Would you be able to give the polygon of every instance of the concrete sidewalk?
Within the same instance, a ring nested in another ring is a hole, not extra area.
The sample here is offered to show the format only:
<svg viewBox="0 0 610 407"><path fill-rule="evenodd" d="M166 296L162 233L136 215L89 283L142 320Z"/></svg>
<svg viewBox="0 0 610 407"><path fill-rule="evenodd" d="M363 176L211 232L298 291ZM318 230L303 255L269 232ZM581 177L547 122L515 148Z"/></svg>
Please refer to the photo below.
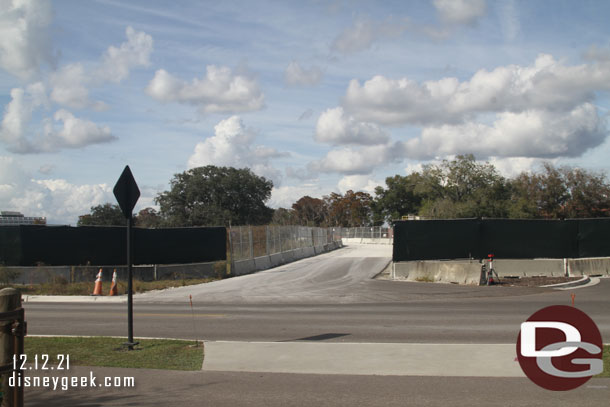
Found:
<svg viewBox="0 0 610 407"><path fill-rule="evenodd" d="M516 344L440 344L406 343L328 343L306 342L219 342L205 342L204 371L250 372L318 374L368 375L423 376L480 377L525 377L516 359Z"/></svg>

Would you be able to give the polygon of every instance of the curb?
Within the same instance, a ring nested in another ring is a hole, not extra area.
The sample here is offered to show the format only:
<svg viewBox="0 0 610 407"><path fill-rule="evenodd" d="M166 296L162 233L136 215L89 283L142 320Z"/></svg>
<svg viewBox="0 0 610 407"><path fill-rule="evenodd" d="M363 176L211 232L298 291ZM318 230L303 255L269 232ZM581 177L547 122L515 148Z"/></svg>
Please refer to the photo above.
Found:
<svg viewBox="0 0 610 407"><path fill-rule="evenodd" d="M590 283L591 282L591 278L590 277L585 275L580 280L569 282L541 286L539 286L543 288L564 289L576 287L582 286Z"/></svg>
<svg viewBox="0 0 610 407"><path fill-rule="evenodd" d="M86 302L113 303L117 303L119 304L127 302L127 295L111 296L77 296L33 295L22 295L22 303L68 303L77 302L81 303Z"/></svg>

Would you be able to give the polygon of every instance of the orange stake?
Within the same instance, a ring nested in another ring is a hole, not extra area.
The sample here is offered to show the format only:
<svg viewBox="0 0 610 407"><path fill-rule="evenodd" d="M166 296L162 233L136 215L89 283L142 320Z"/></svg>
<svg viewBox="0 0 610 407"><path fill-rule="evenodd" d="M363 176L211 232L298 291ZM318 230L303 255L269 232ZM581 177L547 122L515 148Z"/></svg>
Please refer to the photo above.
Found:
<svg viewBox="0 0 610 407"><path fill-rule="evenodd" d="M572 306L575 306L575 295L573 292L571 295Z"/></svg>

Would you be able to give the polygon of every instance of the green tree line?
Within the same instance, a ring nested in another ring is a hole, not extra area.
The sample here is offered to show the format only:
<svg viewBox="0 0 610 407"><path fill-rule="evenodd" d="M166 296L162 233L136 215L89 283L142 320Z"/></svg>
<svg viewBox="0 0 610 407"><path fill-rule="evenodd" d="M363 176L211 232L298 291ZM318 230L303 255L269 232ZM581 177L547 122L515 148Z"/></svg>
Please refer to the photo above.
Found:
<svg viewBox="0 0 610 407"><path fill-rule="evenodd" d="M378 186L373 195L360 191L348 191L344 194L333 193L319 198L307 196L301 197L289 208L271 209L267 205L273 186L271 181L254 174L248 169L209 166L196 168L175 175L170 184L170 189L159 194L155 200L161 210L145 208L135 216L137 227L165 227L262 224L353 227L360 226L377 226L408 215L416 215L429 219L468 218L488 217L495 218L550 219L600 217L610 216L610 187L605 174L566 166L558 167L546 162L538 172L524 172L513 178L504 178L492 164L479 162L471 155L463 155L439 164L426 164L421 170L405 176L397 175L386 178L384 186ZM125 225L124 220L117 205L105 204L91 208L91 213L79 217L79 225Z"/></svg>

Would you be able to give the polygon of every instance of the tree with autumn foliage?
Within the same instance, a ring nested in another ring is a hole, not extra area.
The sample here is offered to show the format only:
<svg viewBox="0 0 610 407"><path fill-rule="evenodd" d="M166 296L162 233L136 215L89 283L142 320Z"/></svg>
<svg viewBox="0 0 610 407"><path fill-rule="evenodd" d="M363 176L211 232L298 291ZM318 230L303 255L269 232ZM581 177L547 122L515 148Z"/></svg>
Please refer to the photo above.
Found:
<svg viewBox="0 0 610 407"><path fill-rule="evenodd" d="M158 212L154 208L148 207L147 208L140 210L135 218L135 226L142 228L158 228L163 226L163 220Z"/></svg>
<svg viewBox="0 0 610 407"><path fill-rule="evenodd" d="M327 207L328 215L328 226L356 227L363 226L369 226L373 225L373 213L372 206L374 201L372 196L365 192L356 192L349 190L343 195L332 193L324 198Z"/></svg>
<svg viewBox="0 0 610 407"><path fill-rule="evenodd" d="M294 220L298 225L307 226L321 226L325 224L327 214L325 202L321 199L308 196L304 196L297 201L292 205L292 209L294 216Z"/></svg>
<svg viewBox="0 0 610 407"><path fill-rule="evenodd" d="M511 217L532 218L572 218L605 217L610 216L610 187L604 174L566 166L558 168L547 162L543 167L543 171L538 173L522 173L511 182L512 190L511 203L512 201Z"/></svg>

